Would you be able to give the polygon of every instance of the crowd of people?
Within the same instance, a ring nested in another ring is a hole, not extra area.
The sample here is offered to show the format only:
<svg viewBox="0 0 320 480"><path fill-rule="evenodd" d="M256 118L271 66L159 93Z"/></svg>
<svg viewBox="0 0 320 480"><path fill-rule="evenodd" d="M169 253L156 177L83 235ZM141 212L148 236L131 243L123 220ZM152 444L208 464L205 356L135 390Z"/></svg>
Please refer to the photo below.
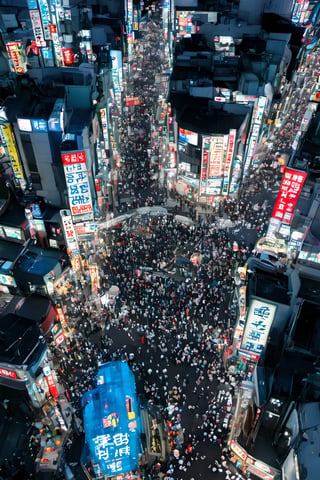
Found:
<svg viewBox="0 0 320 480"><path fill-rule="evenodd" d="M167 480L183 480L208 477L217 480L232 480L244 477L227 462L226 442L233 410L234 390L247 373L236 364L229 369L221 354L230 346L235 318L233 308L234 276L237 268L245 263L257 239L265 234L272 207L272 190L280 177L279 171L273 168L281 138L268 153L259 171L249 178L246 185L237 198L225 200L201 222L196 222L195 215L189 225L176 221L174 214L163 212L157 216L138 217L138 221L123 223L116 228L100 231L101 244L94 253L101 275L99 288L95 300L90 299L76 281L70 282L69 292L61 299L69 322L75 329L65 346L56 348L56 354L59 364L58 374L75 409L76 416L81 419L81 398L84 392L95 386L95 378L99 364L111 360L126 360L136 375L138 393L148 402L159 406L168 424L170 446L168 459L159 459L145 471L145 478L163 478ZM152 133L158 126L154 109L160 92L155 85L155 73L160 72L163 56L157 47L162 34L157 11L147 22L143 48L137 47L138 57L135 62L141 69L128 87L130 96L138 97L141 104L123 108L119 132L121 159L119 173L121 191L131 196L133 201L119 203L117 214L136 208L155 205L166 206L166 191L160 187L157 180L158 166L151 164L150 157L158 152L159 146L154 140ZM117 285L119 292L114 302L98 307L97 302L113 285ZM190 260L194 253L202 260L194 263L186 261L179 270L178 261L180 255ZM231 219L232 225L227 229L222 225L225 218Z"/></svg>
<svg viewBox="0 0 320 480"><path fill-rule="evenodd" d="M246 244L238 240L239 249L235 251L226 230L213 223L185 225L176 221L173 214L169 214L141 219L141 227L137 229L130 225L111 231L101 231L102 246L95 253L101 272L101 284L98 293L100 297L113 285L117 285L119 293L114 305L108 305L98 310L95 302L89 301L87 296L76 281L71 281L68 293L61 299L70 325L74 327L74 333L67 339L65 347L57 347L55 352L58 364L58 375L75 410L76 418L81 419L81 398L84 392L95 386L98 365L109 360L127 360L136 376L138 392L146 401L159 406L168 422L170 446L169 459L159 460L145 471L146 478L187 479L220 474L223 479L239 478L240 474L231 472L226 462L224 451L232 410L232 390L245 373L225 370L220 351L229 346L234 319L231 311L234 269L245 262ZM146 84L139 84L140 112L123 112L121 151L123 160L120 172L124 187L137 198L137 206L166 204L165 194L154 180L147 149L156 149L151 140L151 133L153 114L149 110L156 99L148 94L149 103L145 101L146 85L154 80L146 75ZM240 204L237 213L232 203L226 202L220 215L232 213L249 222L251 213L247 203ZM194 253L199 254L203 260L199 265L185 264L179 274L172 273L177 257L183 255L189 258ZM150 48L156 48L160 28L152 21L148 35ZM199 461L206 465L199 469Z"/></svg>

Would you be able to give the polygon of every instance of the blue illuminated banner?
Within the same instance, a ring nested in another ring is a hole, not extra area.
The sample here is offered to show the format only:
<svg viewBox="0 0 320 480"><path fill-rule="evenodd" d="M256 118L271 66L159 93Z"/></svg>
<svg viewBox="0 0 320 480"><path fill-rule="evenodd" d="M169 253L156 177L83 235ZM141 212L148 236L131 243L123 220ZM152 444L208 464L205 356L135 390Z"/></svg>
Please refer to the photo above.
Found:
<svg viewBox="0 0 320 480"><path fill-rule="evenodd" d="M28 8L31 9L38 9L37 0L28 0Z"/></svg>
<svg viewBox="0 0 320 480"><path fill-rule="evenodd" d="M111 476L125 473L137 469L139 465L139 458L142 453L141 436L143 429L140 414L140 406L136 391L134 376L127 363L119 361L113 361L100 366L97 376L97 388L86 392L82 399L82 403L86 443L90 453L91 461L95 471L102 475Z"/></svg>
<svg viewBox="0 0 320 480"><path fill-rule="evenodd" d="M41 50L41 54L44 59L49 60L53 60L53 53L51 47L42 47Z"/></svg>
<svg viewBox="0 0 320 480"><path fill-rule="evenodd" d="M48 129L46 120L42 119L37 120L31 119L32 129L34 131L43 132L47 132Z"/></svg>

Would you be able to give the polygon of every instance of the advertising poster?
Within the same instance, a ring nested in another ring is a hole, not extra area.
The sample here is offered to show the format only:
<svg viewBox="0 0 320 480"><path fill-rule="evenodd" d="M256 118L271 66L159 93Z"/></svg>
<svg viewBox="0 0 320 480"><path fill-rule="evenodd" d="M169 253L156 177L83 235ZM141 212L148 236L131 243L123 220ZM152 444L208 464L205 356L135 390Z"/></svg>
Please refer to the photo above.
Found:
<svg viewBox="0 0 320 480"><path fill-rule="evenodd" d="M192 29L192 18L193 12L191 11L177 11L176 14L176 29L178 36L187 37L191 37Z"/></svg>
<svg viewBox="0 0 320 480"><path fill-rule="evenodd" d="M200 186L199 195L220 195L223 181L223 172L224 162L226 143L228 136L212 136L210 137L202 137L202 158L200 182Z"/></svg>
<svg viewBox="0 0 320 480"><path fill-rule="evenodd" d="M58 66L64 66L64 59L61 45L56 25L51 25L49 26L51 38L53 44L54 54L57 67Z"/></svg>
<svg viewBox="0 0 320 480"><path fill-rule="evenodd" d="M38 9L34 9L36 10L29 10L29 13L32 25L34 36L36 43L37 46L40 47L45 46L46 44L41 17L40 13Z"/></svg>
<svg viewBox="0 0 320 480"><path fill-rule="evenodd" d="M216 137L211 137L209 158L208 165L208 178L213 178L220 177L223 173L224 148L224 143L225 139L224 136L214 136Z"/></svg>
<svg viewBox="0 0 320 480"><path fill-rule="evenodd" d="M75 59L73 51L71 48L63 48L61 49L64 63L65 66L70 66L74 63Z"/></svg>
<svg viewBox="0 0 320 480"><path fill-rule="evenodd" d="M101 110L100 108L100 113L102 128L104 141L105 149L108 150L109 150L109 144L108 125L108 121L106 108L102 108Z"/></svg>
<svg viewBox="0 0 320 480"><path fill-rule="evenodd" d="M85 151L74 151L72 152L65 152L61 154L64 167L66 182L71 213L73 218L79 216L83 219L83 217L93 218L93 210L88 174L86 164Z"/></svg>
<svg viewBox="0 0 320 480"><path fill-rule="evenodd" d="M15 280L12 276L4 274L0 274L0 284L8 286L17 287Z"/></svg>
<svg viewBox="0 0 320 480"><path fill-rule="evenodd" d="M23 43L21 42L10 42L6 44L6 48L9 61L11 68L11 70L18 74L22 74L27 72L26 59L23 49Z"/></svg>
<svg viewBox="0 0 320 480"><path fill-rule="evenodd" d="M306 172L295 170L290 168L286 168L284 174L280 187L278 195L275 204L271 217L285 224L290 225L292 220L296 203L300 195L304 183L307 176Z"/></svg>

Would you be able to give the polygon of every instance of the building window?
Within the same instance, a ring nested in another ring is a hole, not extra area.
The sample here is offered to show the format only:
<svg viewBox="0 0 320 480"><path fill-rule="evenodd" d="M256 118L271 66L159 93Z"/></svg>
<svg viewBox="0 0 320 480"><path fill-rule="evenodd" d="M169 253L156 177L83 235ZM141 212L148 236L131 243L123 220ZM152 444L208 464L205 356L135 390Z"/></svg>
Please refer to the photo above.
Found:
<svg viewBox="0 0 320 480"><path fill-rule="evenodd" d="M31 143L30 135L21 133L21 139L25 155L27 159L28 165L29 170L31 175L34 174L38 174L39 176L39 171L37 165L36 159L34 153L33 147Z"/></svg>

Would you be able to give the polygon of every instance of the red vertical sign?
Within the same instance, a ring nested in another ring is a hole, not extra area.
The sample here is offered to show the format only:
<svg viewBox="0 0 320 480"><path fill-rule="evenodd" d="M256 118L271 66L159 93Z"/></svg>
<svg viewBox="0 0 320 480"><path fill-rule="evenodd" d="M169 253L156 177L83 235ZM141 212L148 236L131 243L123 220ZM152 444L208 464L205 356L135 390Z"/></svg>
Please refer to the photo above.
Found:
<svg viewBox="0 0 320 480"><path fill-rule="evenodd" d="M279 220L283 223L288 225L291 223L294 211L295 206L301 192L304 183L307 176L306 172L286 168L284 174L280 187L279 191L272 214L272 218Z"/></svg>

